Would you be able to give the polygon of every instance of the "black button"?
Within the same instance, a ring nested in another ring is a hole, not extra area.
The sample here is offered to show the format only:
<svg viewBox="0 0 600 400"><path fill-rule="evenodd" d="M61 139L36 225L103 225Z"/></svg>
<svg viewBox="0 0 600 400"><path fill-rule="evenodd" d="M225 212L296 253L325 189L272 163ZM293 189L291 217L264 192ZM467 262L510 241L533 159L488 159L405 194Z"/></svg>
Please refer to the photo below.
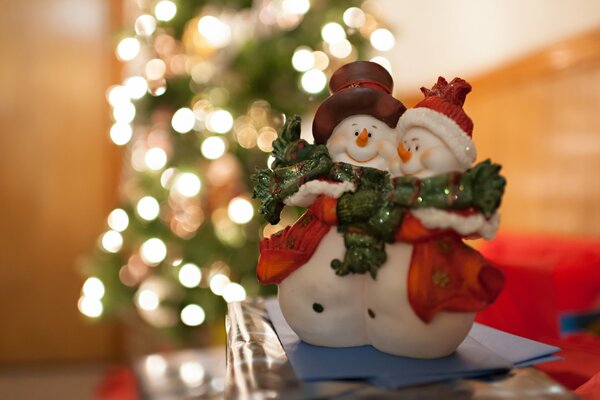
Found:
<svg viewBox="0 0 600 400"><path fill-rule="evenodd" d="M373 319L375 318L375 314L372 309L369 308L368 311L368 315Z"/></svg>
<svg viewBox="0 0 600 400"><path fill-rule="evenodd" d="M314 303L312 307L314 311L318 313L322 313L324 311L324 307L320 304L318 303Z"/></svg>

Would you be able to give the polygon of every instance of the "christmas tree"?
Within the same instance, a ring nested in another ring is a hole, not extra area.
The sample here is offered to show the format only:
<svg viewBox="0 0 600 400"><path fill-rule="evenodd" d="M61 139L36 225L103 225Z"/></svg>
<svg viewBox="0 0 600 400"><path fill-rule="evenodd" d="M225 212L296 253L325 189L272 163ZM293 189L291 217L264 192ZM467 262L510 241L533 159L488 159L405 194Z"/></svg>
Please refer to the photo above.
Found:
<svg viewBox="0 0 600 400"><path fill-rule="evenodd" d="M266 225L256 214L257 203L251 199L250 177L257 167L268 165L271 146L287 115L308 113L326 94L327 77L342 64L358 59L365 59L373 48L386 52L394 45L394 37L376 18L372 9L358 1L276 0L212 0L153 1L137 0L133 28L118 43L115 54L123 63L124 82L110 88L107 95L114 121L109 136L116 145L127 146L121 185L121 204L107 217L107 230L100 235L97 249L88 257L84 267L86 278L79 303L80 312L91 318L136 311L149 326L171 332L184 339L200 324L223 318L226 303L264 292L255 278L258 242L264 236L269 236L295 220L297 214L284 214L277 225ZM389 62L382 56L374 60L389 68Z"/></svg>

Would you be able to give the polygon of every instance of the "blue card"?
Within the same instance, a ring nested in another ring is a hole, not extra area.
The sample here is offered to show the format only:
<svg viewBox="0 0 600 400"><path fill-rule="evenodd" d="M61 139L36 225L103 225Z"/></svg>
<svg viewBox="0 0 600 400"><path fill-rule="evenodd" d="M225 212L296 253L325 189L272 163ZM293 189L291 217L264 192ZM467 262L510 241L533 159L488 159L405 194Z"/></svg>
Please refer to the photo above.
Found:
<svg viewBox="0 0 600 400"><path fill-rule="evenodd" d="M508 334L476 323L472 330L453 355L436 359L418 359L395 356L381 352L371 346L363 346L344 348L330 348L311 345L301 341L288 325L281 312L277 299L270 299L265 302L267 311L289 360L298 378L305 380L366 379L379 386L396 387L466 377L470 377L508 370L518 363L538 359L543 360L547 356L559 350L558 348Z"/></svg>

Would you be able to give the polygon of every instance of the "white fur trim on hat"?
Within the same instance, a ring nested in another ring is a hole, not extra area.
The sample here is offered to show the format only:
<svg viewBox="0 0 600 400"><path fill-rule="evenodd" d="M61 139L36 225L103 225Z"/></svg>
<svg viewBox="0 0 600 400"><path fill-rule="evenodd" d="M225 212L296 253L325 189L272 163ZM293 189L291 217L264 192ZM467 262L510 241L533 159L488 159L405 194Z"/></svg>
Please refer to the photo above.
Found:
<svg viewBox="0 0 600 400"><path fill-rule="evenodd" d="M349 181L338 183L319 180L314 180L301 185L298 191L284 200L284 204L306 208L310 206L316 199L320 195L327 195L328 197L337 198L341 197L344 192L354 192L356 188L355 184Z"/></svg>
<svg viewBox="0 0 600 400"><path fill-rule="evenodd" d="M429 130L433 134L440 138L450 149L464 168L468 169L476 159L476 150L475 145L471 138L465 133L455 121L443 114L429 108L422 107L418 107L407 110L400 118L398 124L397 129L401 138L407 130L415 126L422 127Z"/></svg>
<svg viewBox="0 0 600 400"><path fill-rule="evenodd" d="M411 214L417 218L426 228L433 229L451 229L463 236L479 235L483 238L489 240L493 238L498 230L500 219L499 213L495 212L490 218L485 218L482 214L478 213L466 216L449 211L431 208L412 209Z"/></svg>

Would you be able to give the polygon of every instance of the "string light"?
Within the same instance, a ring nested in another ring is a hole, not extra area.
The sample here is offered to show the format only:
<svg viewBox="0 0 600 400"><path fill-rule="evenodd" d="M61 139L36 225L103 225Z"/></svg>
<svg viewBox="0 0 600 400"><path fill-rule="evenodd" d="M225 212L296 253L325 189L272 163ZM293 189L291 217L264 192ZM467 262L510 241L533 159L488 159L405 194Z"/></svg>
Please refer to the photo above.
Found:
<svg viewBox="0 0 600 400"><path fill-rule="evenodd" d="M150 60L146 63L145 70L146 76L151 80L158 80L164 77L166 70L166 63L160 59L157 58Z"/></svg>
<svg viewBox="0 0 600 400"><path fill-rule="evenodd" d="M107 221L110 228L118 232L123 232L128 227L129 223L129 218L127 212L122 209L118 208L112 211L109 215Z"/></svg>
<svg viewBox="0 0 600 400"><path fill-rule="evenodd" d="M229 132L233 126L233 118L231 114L227 110L219 109L212 112L208 115L206 125L207 129L213 132L219 133L223 134Z"/></svg>
<svg viewBox="0 0 600 400"><path fill-rule="evenodd" d="M138 201L136 208L138 215L143 219L147 221L151 221L157 218L160 212L160 206L157 200L150 196L145 196Z"/></svg>
<svg viewBox="0 0 600 400"><path fill-rule="evenodd" d="M341 41L347 38L343 27L337 23L331 22L325 25L324 25L321 31L321 35L324 41L329 44L333 44Z"/></svg>
<svg viewBox="0 0 600 400"><path fill-rule="evenodd" d="M148 87L147 80L140 76L134 76L128 78L124 80L124 85L128 94L130 98L135 99L139 99L143 97L147 93Z"/></svg>
<svg viewBox="0 0 600 400"><path fill-rule="evenodd" d="M202 307L196 304L189 304L182 309L180 316L182 321L185 325L192 326L199 326L204 322L205 318L205 312Z"/></svg>
<svg viewBox="0 0 600 400"><path fill-rule="evenodd" d="M167 250L165 243L161 240L157 238L151 238L146 241L141 245L140 249L140 253L142 260L146 263L150 265L157 265L161 262L166 258Z"/></svg>
<svg viewBox="0 0 600 400"><path fill-rule="evenodd" d="M202 278L202 274L200 268L196 265L191 263L187 263L180 268L178 276L180 283L185 287L190 288L197 287L200 283Z"/></svg>
<svg viewBox="0 0 600 400"><path fill-rule="evenodd" d="M273 149L272 144L275 139L277 139L277 133L274 128L270 127L265 127L260 130L258 136L257 143L260 150L264 152L270 153Z"/></svg>
<svg viewBox="0 0 600 400"><path fill-rule="evenodd" d="M152 170L157 171L161 169L166 165L167 161L167 155L163 148L155 147L148 150L145 155L145 162L148 168Z"/></svg>
<svg viewBox="0 0 600 400"><path fill-rule="evenodd" d="M348 40L344 39L343 40L333 43L329 45L329 51L335 58L343 59L349 56L352 52L352 45Z"/></svg>
<svg viewBox="0 0 600 400"><path fill-rule="evenodd" d="M212 292L216 295L223 295L225 288L230 284L230 280L225 274L218 273L211 277L210 281L209 286Z"/></svg>
<svg viewBox="0 0 600 400"><path fill-rule="evenodd" d="M112 142L117 145L122 146L126 144L131 140L133 133L133 129L129 123L121 122L117 122L112 125L110 131L109 135Z"/></svg>
<svg viewBox="0 0 600 400"><path fill-rule="evenodd" d="M160 301L158 296L153 290L149 289L143 289L137 293L137 300L138 306L142 309L147 311L151 311L155 310L159 307Z"/></svg>
<svg viewBox="0 0 600 400"><path fill-rule="evenodd" d="M190 108L179 108L174 114L171 121L172 126L175 131L179 133L186 133L190 131L194 128L196 121L195 116L193 112Z"/></svg>
<svg viewBox="0 0 600 400"><path fill-rule="evenodd" d="M213 160L217 159L224 155L226 150L226 146L225 141L221 138L216 136L212 136L204 140L201 146L201 151L204 157L208 159Z"/></svg>
<svg viewBox="0 0 600 400"><path fill-rule="evenodd" d="M134 59L140 53L141 45L138 39L129 37L130 38L125 38L120 41L116 49L116 54L118 58L122 61L130 61Z"/></svg>
<svg viewBox="0 0 600 400"><path fill-rule="evenodd" d="M127 124L131 123L134 119L136 114L136 110L134 105L130 102L126 102L128 103L123 103L118 105L113 108L113 117L116 122L126 123Z"/></svg>
<svg viewBox="0 0 600 400"><path fill-rule="evenodd" d="M169 21L175 16L177 11L177 7L175 3L169 0L162 0L156 4L154 9L155 15L157 20L162 21Z"/></svg>
<svg viewBox="0 0 600 400"><path fill-rule="evenodd" d="M81 296L78 302L78 308L81 313L91 318L96 318L101 316L103 312L103 306L100 300L86 296Z"/></svg>
<svg viewBox="0 0 600 400"><path fill-rule="evenodd" d="M246 296L246 292L244 288L240 284L236 283L229 283L225 288L223 292L223 297L226 302L231 303L229 302L241 301L245 300Z"/></svg>
<svg viewBox="0 0 600 400"><path fill-rule="evenodd" d="M252 204L246 199L242 197L235 197L229 202L228 209L228 215L230 219L234 222L238 224L243 224L247 223L251 220L254 215L254 210Z"/></svg>
<svg viewBox="0 0 600 400"><path fill-rule="evenodd" d="M157 378L164 377L166 373L167 369L167 363L164 357L158 354L148 355L145 361L145 368L149 376L153 378Z"/></svg>
<svg viewBox="0 0 600 400"><path fill-rule="evenodd" d="M198 23L198 31L205 39L210 46L217 48L222 48L227 46L231 40L231 29L226 23L213 16L203 16Z"/></svg>
<svg viewBox="0 0 600 400"><path fill-rule="evenodd" d="M179 375L181 379L187 386L192 387L198 386L203 383L205 375L205 371L203 366L199 362L193 361L189 361L181 364L179 368Z"/></svg>
<svg viewBox="0 0 600 400"><path fill-rule="evenodd" d="M137 34L141 36L151 36L154 32L156 28L156 19L150 15L145 14L138 17L135 22L134 27Z"/></svg>
<svg viewBox="0 0 600 400"><path fill-rule="evenodd" d="M311 49L302 45L301 47L297 48L294 53L292 59L292 65L296 70L301 72L305 72L313 68L315 64L315 57Z"/></svg>
<svg viewBox="0 0 600 400"><path fill-rule="evenodd" d="M384 28L379 28L372 32L370 36L370 41L373 47L378 50L383 51L387 51L391 49L395 44L395 39L392 33L388 30Z"/></svg>
<svg viewBox="0 0 600 400"><path fill-rule="evenodd" d="M343 14L343 20L345 24L349 27L354 28L359 28L363 26L366 21L366 17L364 12L360 8L356 7L351 7L346 10Z"/></svg>
<svg viewBox="0 0 600 400"><path fill-rule="evenodd" d="M327 78L324 72L316 69L311 70L306 72L302 75L301 82L302 89L311 94L316 94L322 91L326 86L327 82Z"/></svg>
<svg viewBox="0 0 600 400"><path fill-rule="evenodd" d="M109 103L114 107L118 106L121 104L130 102L130 97L129 92L125 86L119 85L114 85L109 88L107 92L107 99Z"/></svg>
<svg viewBox="0 0 600 400"><path fill-rule="evenodd" d="M122 247L123 243L123 239L122 235L118 232L113 230L110 230L103 234L101 240L101 244L104 250L111 253L117 253Z"/></svg>
<svg viewBox="0 0 600 400"><path fill-rule="evenodd" d="M82 289L84 296L99 300L103 297L105 293L105 289L104 285L101 280L95 277L90 277L84 282Z"/></svg>
<svg viewBox="0 0 600 400"><path fill-rule="evenodd" d="M185 197L194 197L200 192L201 188L201 182L198 176L193 173L189 172L185 172L178 175L175 181L174 188L178 193Z"/></svg>
<svg viewBox="0 0 600 400"><path fill-rule="evenodd" d="M326 70L329 65L329 58L325 52L321 51L316 51L313 53L314 59L314 69L317 69L322 71Z"/></svg>

